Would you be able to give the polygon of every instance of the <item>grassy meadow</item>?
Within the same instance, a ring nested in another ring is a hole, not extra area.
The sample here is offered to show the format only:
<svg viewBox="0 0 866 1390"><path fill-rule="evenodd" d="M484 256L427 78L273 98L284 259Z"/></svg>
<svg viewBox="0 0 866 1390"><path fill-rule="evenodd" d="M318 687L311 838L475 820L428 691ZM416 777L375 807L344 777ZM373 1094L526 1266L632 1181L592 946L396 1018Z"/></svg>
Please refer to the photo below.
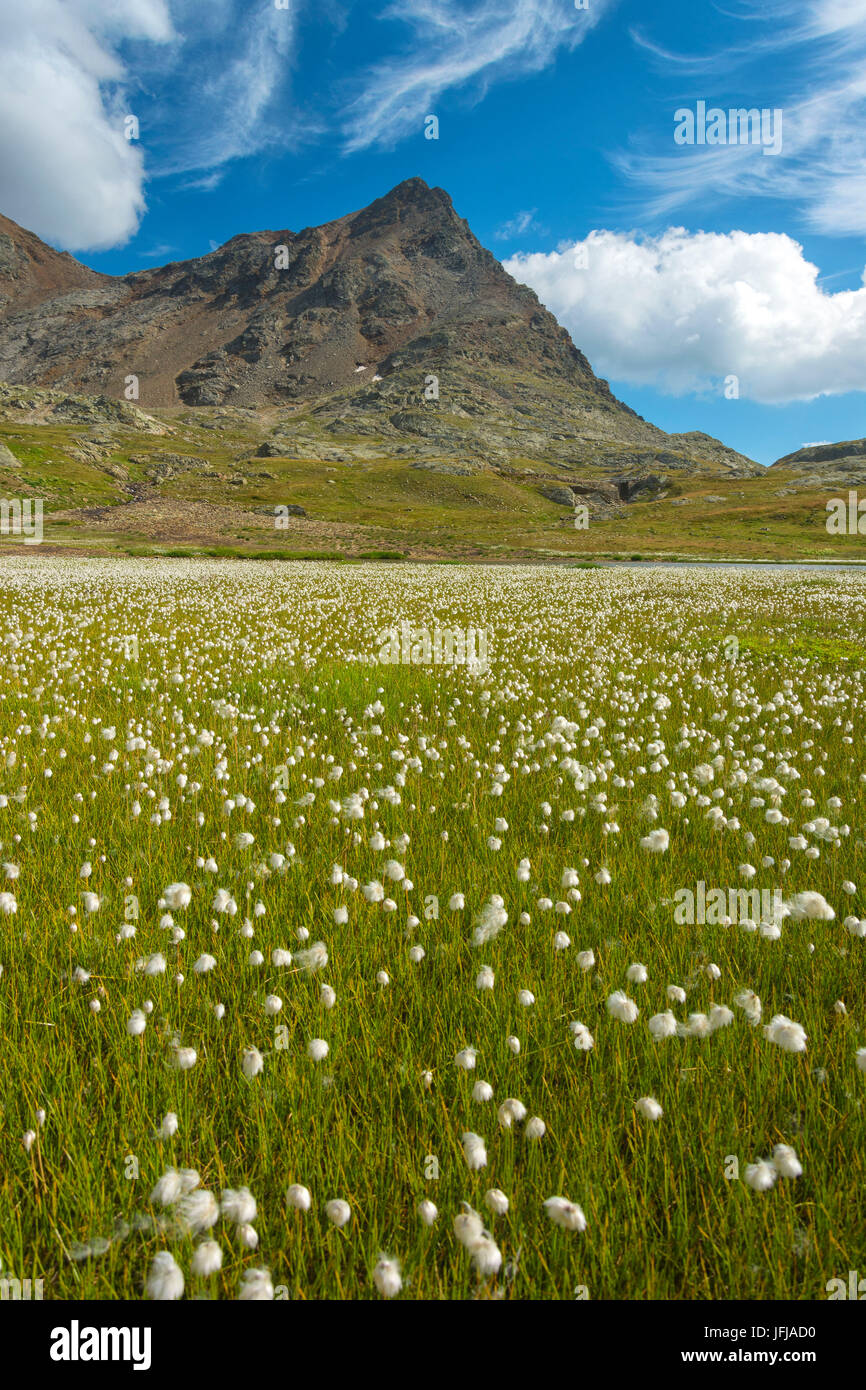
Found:
<svg viewBox="0 0 866 1390"><path fill-rule="evenodd" d="M866 1268L866 971L865 580L854 574L615 570L82 558L8 557L0 577L0 842L0 1275L43 1280L44 1298L539 1299L825 1299L827 1281ZM676 894L710 888L779 891L786 907L769 919L678 922ZM435 661L447 632L456 659Z"/></svg>

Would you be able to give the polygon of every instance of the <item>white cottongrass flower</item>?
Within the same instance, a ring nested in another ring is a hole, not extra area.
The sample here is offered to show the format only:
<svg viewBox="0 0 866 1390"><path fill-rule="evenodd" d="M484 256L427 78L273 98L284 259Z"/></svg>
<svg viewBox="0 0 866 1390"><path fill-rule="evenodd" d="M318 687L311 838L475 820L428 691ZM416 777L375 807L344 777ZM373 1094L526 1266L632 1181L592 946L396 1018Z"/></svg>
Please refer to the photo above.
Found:
<svg viewBox="0 0 866 1390"><path fill-rule="evenodd" d="M262 1072L264 1068L264 1059L260 1051L254 1046L245 1047L242 1057L242 1071L247 1080L251 1080Z"/></svg>
<svg viewBox="0 0 866 1390"><path fill-rule="evenodd" d="M222 1192L220 1205L223 1218L239 1226L253 1223L257 1213L257 1202L248 1188L244 1187L239 1189L227 1189Z"/></svg>
<svg viewBox="0 0 866 1390"><path fill-rule="evenodd" d="M530 991L522 988L518 993L517 998L520 1005L525 1008L531 1007L535 1002L535 995Z"/></svg>
<svg viewBox="0 0 866 1390"><path fill-rule="evenodd" d="M432 1201L428 1199L422 1199L418 1204L417 1208L418 1216L423 1224L430 1227L434 1224L438 1217L438 1209Z"/></svg>
<svg viewBox="0 0 866 1390"><path fill-rule="evenodd" d="M189 1233L202 1233L212 1227L219 1218L220 1206L212 1192L200 1189L188 1193L182 1197L178 1205L178 1214L181 1224Z"/></svg>
<svg viewBox="0 0 866 1390"><path fill-rule="evenodd" d="M379 986L383 988L387 987L390 983L390 978L387 972L381 970L376 973L376 981Z"/></svg>
<svg viewBox="0 0 866 1390"><path fill-rule="evenodd" d="M197 1059L197 1053L195 1049L191 1047L178 1046L174 1051L173 1061L174 1065L178 1070L185 1071L189 1070L194 1066Z"/></svg>
<svg viewBox="0 0 866 1390"><path fill-rule="evenodd" d="M866 1072L866 1048L860 1048L855 1053L855 1063L857 1068L862 1071Z"/></svg>
<svg viewBox="0 0 866 1390"><path fill-rule="evenodd" d="M486 1230L482 1230L481 1234L467 1246L474 1268L479 1279L486 1279L498 1273L502 1263L502 1256L492 1236Z"/></svg>
<svg viewBox="0 0 866 1390"><path fill-rule="evenodd" d="M787 1052L798 1053L807 1051L807 1036L802 1026L783 1015L776 1015L771 1020L770 1024L764 1026L764 1034L768 1041L777 1045Z"/></svg>
<svg viewBox="0 0 866 1390"><path fill-rule="evenodd" d="M586 1230L587 1222L584 1214L580 1206L561 1196L547 1198L543 1204L551 1221L555 1224L571 1231L582 1232Z"/></svg>
<svg viewBox="0 0 866 1390"><path fill-rule="evenodd" d="M419 965L425 957L426 953L424 949L419 943L409 948L409 957L412 962Z"/></svg>
<svg viewBox="0 0 866 1390"><path fill-rule="evenodd" d="M502 899L499 895L491 895L490 899L482 908L476 924L472 939L473 946L478 947L486 944L500 932L509 918Z"/></svg>
<svg viewBox="0 0 866 1390"><path fill-rule="evenodd" d="M636 1003L632 1000L622 991L615 991L607 999L606 1006L610 1015L619 1021L630 1024L636 1021L640 1011Z"/></svg>
<svg viewBox="0 0 866 1390"><path fill-rule="evenodd" d="M648 976L647 967L639 963L634 963L628 967L626 974L626 979L629 983L636 984L641 984L646 983Z"/></svg>
<svg viewBox="0 0 866 1390"><path fill-rule="evenodd" d="M463 893L458 892L451 895L449 899L448 906L449 910L454 911L461 911L465 909L465 897Z"/></svg>
<svg viewBox="0 0 866 1390"><path fill-rule="evenodd" d="M732 1022L734 1017L733 1012L726 1006L713 1004L710 1010L709 1019L710 1032L714 1032L723 1027L729 1026Z"/></svg>
<svg viewBox="0 0 866 1390"><path fill-rule="evenodd" d="M89 914L95 913L100 908L101 900L97 894L92 892L86 892L82 894L82 900L85 912Z"/></svg>
<svg viewBox="0 0 866 1390"><path fill-rule="evenodd" d="M682 987L675 985L669 985L666 990L666 994L669 1001L673 1003L683 1004L686 1000L686 992Z"/></svg>
<svg viewBox="0 0 866 1390"><path fill-rule="evenodd" d="M495 978L493 969L489 966L484 965L476 977L475 985L477 990L491 990L494 988Z"/></svg>
<svg viewBox="0 0 866 1390"><path fill-rule="evenodd" d="M520 1053L521 1046L519 1038L514 1035L509 1035L506 1039L506 1045L515 1056Z"/></svg>
<svg viewBox="0 0 866 1390"><path fill-rule="evenodd" d="M318 941L311 947L296 953L294 958L297 966L307 974L311 974L327 965L328 961L328 952L324 942Z"/></svg>
<svg viewBox="0 0 866 1390"><path fill-rule="evenodd" d="M520 1123L526 1118L527 1112L525 1105L519 1100L515 1098L507 1098L498 1108L497 1116L500 1125L504 1128L511 1128L513 1121Z"/></svg>
<svg viewBox="0 0 866 1390"><path fill-rule="evenodd" d="M473 1100L479 1103L485 1103L490 1101L493 1097L494 1092L492 1087L488 1082L481 1080L477 1080L473 1088L472 1095Z"/></svg>
<svg viewBox="0 0 866 1390"><path fill-rule="evenodd" d="M182 1297L184 1289L184 1275L169 1251L160 1251L154 1257L146 1279L146 1291L150 1299L156 1301L176 1301Z"/></svg>
<svg viewBox="0 0 866 1390"><path fill-rule="evenodd" d="M257 1269L249 1269L244 1272L241 1284L236 1301L273 1301L275 1297L275 1291L269 1270L262 1268Z"/></svg>
<svg viewBox="0 0 866 1390"><path fill-rule="evenodd" d="M541 1140L546 1132L546 1124L540 1117L534 1116L529 1119L526 1123L524 1131L525 1138L533 1140Z"/></svg>
<svg viewBox="0 0 866 1390"><path fill-rule="evenodd" d="M794 920L833 920L836 914L834 910L820 893L812 891L804 891L796 894L785 903L789 914Z"/></svg>
<svg viewBox="0 0 866 1390"><path fill-rule="evenodd" d="M166 961L162 953L155 953L146 959L144 966L144 974L149 977L164 973L166 969Z"/></svg>
<svg viewBox="0 0 866 1390"><path fill-rule="evenodd" d="M332 1009L336 1002L336 993L332 986L323 983L320 990L320 1001L324 1008L328 1010Z"/></svg>
<svg viewBox="0 0 866 1390"><path fill-rule="evenodd" d="M467 1165L471 1171L477 1171L487 1165L487 1153L484 1141L481 1136L473 1132L464 1132L461 1140Z"/></svg>
<svg viewBox="0 0 866 1390"><path fill-rule="evenodd" d="M215 968L217 963L214 957L204 952L196 961L193 967L194 973L202 974L209 972Z"/></svg>
<svg viewBox="0 0 866 1390"><path fill-rule="evenodd" d="M249 1250L253 1250L257 1249L259 1242L259 1237L254 1227L249 1222L236 1226L235 1237L239 1245L244 1249Z"/></svg>
<svg viewBox="0 0 866 1390"><path fill-rule="evenodd" d="M689 1013L688 1020L685 1024L677 1024L677 1032L679 1037L691 1037L703 1039L709 1037L713 1031L709 1016L703 1013Z"/></svg>
<svg viewBox="0 0 866 1390"><path fill-rule="evenodd" d="M664 1112L659 1102L654 1098L650 1096L644 1096L637 1101L635 1107L642 1118L651 1121L656 1121L661 1118Z"/></svg>
<svg viewBox="0 0 866 1390"><path fill-rule="evenodd" d="M672 1011L668 1010L654 1015L649 1019L648 1026L651 1035L657 1042L676 1035L677 1029L677 1023Z"/></svg>
<svg viewBox="0 0 866 1390"><path fill-rule="evenodd" d="M191 1261L191 1272L194 1276L206 1278L211 1276L219 1271L222 1265L222 1250L216 1241L212 1239L206 1239L197 1246Z"/></svg>
<svg viewBox="0 0 866 1390"><path fill-rule="evenodd" d="M173 1205L183 1194L183 1183L180 1175L175 1168L169 1168L158 1180L150 1195L150 1205L168 1206Z"/></svg>
<svg viewBox="0 0 866 1390"><path fill-rule="evenodd" d="M311 1194L308 1188L301 1184L296 1183L289 1186L287 1193L287 1199L288 1205L294 1209L301 1211L306 1211L310 1210L312 1201Z"/></svg>
<svg viewBox="0 0 866 1390"><path fill-rule="evenodd" d="M484 1201L489 1210L496 1215L504 1215L509 1209L509 1200L505 1193L498 1189L494 1188L488 1190L485 1194Z"/></svg>
<svg viewBox="0 0 866 1390"><path fill-rule="evenodd" d="M132 1036L139 1036L143 1034L147 1025L146 1016L141 1009L137 1009L132 1012L127 1022L127 1032Z"/></svg>
<svg viewBox="0 0 866 1390"><path fill-rule="evenodd" d="M178 1115L174 1112L167 1112L163 1118L157 1132L160 1139L167 1140L173 1137L177 1131L179 1126Z"/></svg>
<svg viewBox="0 0 866 1390"><path fill-rule="evenodd" d="M760 998L753 990L742 990L735 997L734 1004L743 1011L749 1023L755 1025L759 1023L762 1015L762 1004Z"/></svg>
<svg viewBox="0 0 866 1390"><path fill-rule="evenodd" d="M802 1175L802 1167L794 1150L791 1146L780 1143L774 1147L772 1159L772 1163L778 1174L787 1179L796 1179Z"/></svg>
<svg viewBox="0 0 866 1390"><path fill-rule="evenodd" d="M326 1215L333 1225L339 1228L343 1227L348 1223L351 1218L351 1209L348 1203L342 1199L332 1199L326 1203L325 1208Z"/></svg>
<svg viewBox="0 0 866 1390"><path fill-rule="evenodd" d="M307 1050L308 1055L313 1062L323 1061L330 1051L329 1044L323 1039L319 1038L315 1038L308 1041Z"/></svg>
<svg viewBox="0 0 866 1390"><path fill-rule="evenodd" d="M744 1177L746 1184L753 1190L757 1192L769 1191L773 1186L777 1177L777 1172L772 1162L765 1160L761 1160L746 1167Z"/></svg>
<svg viewBox="0 0 866 1390"><path fill-rule="evenodd" d="M400 1291L402 1287L402 1281L399 1262L395 1259L381 1253L373 1272L373 1281L378 1291L384 1298L389 1299L395 1297Z"/></svg>
<svg viewBox="0 0 866 1390"><path fill-rule="evenodd" d="M264 1006L266 1014L271 1017L276 1016L282 1010L283 1002L280 997L274 994L270 994L266 997Z"/></svg>
<svg viewBox="0 0 866 1390"><path fill-rule="evenodd" d="M595 965L595 957L592 949L588 949L578 952L576 957L577 963L581 970L587 971Z"/></svg>
<svg viewBox="0 0 866 1390"><path fill-rule="evenodd" d="M172 883L164 890L162 895L166 908L170 911L180 910L187 907L191 903L192 891L190 886L185 883Z"/></svg>
<svg viewBox="0 0 866 1390"><path fill-rule="evenodd" d="M455 1064L458 1068L466 1070L472 1070L476 1068L477 1050L472 1047L465 1047L455 1055Z"/></svg>
<svg viewBox="0 0 866 1390"><path fill-rule="evenodd" d="M554 948L557 952L565 950L569 948L571 944L571 938L563 931L557 931L554 937Z"/></svg>
<svg viewBox="0 0 866 1390"><path fill-rule="evenodd" d="M573 1035L573 1043L575 1048L580 1051L591 1051L594 1045L594 1039L590 1031L582 1022L576 1021L569 1022L569 1028Z"/></svg>
<svg viewBox="0 0 866 1390"><path fill-rule="evenodd" d="M17 912L17 903L13 894L7 891L0 892L0 912L4 915L11 915Z"/></svg>
<svg viewBox="0 0 866 1390"><path fill-rule="evenodd" d="M645 850L650 852L659 853L667 851L669 844L669 831L660 828L652 831L646 836L640 839L640 847Z"/></svg>

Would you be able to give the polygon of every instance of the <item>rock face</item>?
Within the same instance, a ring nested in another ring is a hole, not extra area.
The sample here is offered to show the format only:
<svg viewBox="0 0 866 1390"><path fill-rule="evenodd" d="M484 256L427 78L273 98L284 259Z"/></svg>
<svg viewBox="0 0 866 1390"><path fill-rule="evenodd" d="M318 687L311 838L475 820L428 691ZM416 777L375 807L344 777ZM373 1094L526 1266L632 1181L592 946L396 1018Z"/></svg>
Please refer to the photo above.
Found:
<svg viewBox="0 0 866 1390"><path fill-rule="evenodd" d="M810 445L775 461L770 467L793 475L801 486L823 486L829 484L854 487L866 483L866 439L845 442Z"/></svg>
<svg viewBox="0 0 866 1390"><path fill-rule="evenodd" d="M0 380L122 400L128 377L137 377L141 410L183 406L238 409L283 407L272 438L257 456L353 457L371 453L509 468L535 461L567 469L596 465L609 474L649 474L684 469L753 477L760 467L703 434L666 435L619 402L533 291L515 282L458 216L446 192L413 177L364 209L319 227L241 234L206 256L120 277L103 276L46 247L36 237L0 217Z"/></svg>

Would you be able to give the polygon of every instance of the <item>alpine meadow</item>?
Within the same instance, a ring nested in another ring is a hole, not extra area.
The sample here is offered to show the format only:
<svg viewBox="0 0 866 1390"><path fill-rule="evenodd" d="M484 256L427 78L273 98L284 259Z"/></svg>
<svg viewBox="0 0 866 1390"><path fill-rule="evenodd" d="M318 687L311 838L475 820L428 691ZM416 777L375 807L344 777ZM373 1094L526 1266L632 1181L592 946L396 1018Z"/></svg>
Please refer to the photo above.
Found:
<svg viewBox="0 0 866 1390"><path fill-rule="evenodd" d="M710 1364L808 1365L837 1381L863 1358L854 1304L866 1289L866 0L324 0L0 0L0 1302L27 1367L40 1376L129 1370L231 1386L295 1375L301 1348L324 1376L352 1385L368 1366L442 1380L482 1363L486 1379L536 1378L552 1339L596 1358L595 1378L654 1372L664 1381ZM509 1303L508 1324L477 1326L480 1304ZM242 1301L278 1305L246 1324Z"/></svg>
<svg viewBox="0 0 866 1390"><path fill-rule="evenodd" d="M862 1209L866 1043L864 1032L864 579L848 574L444 567L44 558L9 560L2 585L2 921L3 1269L43 1283L45 1298L813 1299L866 1262ZM767 920L707 912L690 925L676 903L697 884L762 891L774 908ZM426 633L485 633L485 662L454 641L436 662ZM381 661L383 633L410 629L409 661Z"/></svg>

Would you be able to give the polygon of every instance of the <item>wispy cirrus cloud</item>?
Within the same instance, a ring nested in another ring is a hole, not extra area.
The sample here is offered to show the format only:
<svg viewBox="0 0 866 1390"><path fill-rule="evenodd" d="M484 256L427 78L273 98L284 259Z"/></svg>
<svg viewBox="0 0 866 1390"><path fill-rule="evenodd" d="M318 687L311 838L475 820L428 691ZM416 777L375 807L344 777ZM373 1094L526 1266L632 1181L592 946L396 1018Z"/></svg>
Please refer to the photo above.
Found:
<svg viewBox="0 0 866 1390"><path fill-rule="evenodd" d="M531 235L546 235L546 229L536 221L537 208L529 210L520 211L512 218L501 224L494 233L495 239L503 241L512 241L520 237Z"/></svg>
<svg viewBox="0 0 866 1390"><path fill-rule="evenodd" d="M745 41L720 53L678 55L657 49L645 34L633 31L632 38L676 74L684 98L675 104L689 106L697 97L723 108L728 104L718 97L723 90L739 92L735 106L782 109L785 137L780 158L768 161L752 146L672 147L673 107L667 128L651 141L644 130L627 151L614 155L614 163L638 190L645 213L655 217L666 216L688 205L705 203L708 197L732 199L745 197L779 199L796 205L805 226L829 235L860 235L866 228L866 0L744 0L742 15L749 22Z"/></svg>
<svg viewBox="0 0 866 1390"><path fill-rule="evenodd" d="M545 69L560 50L574 50L617 0L593 0L588 9L578 10L567 0L516 0L506 7L493 0L393 0L379 18L405 23L410 32L404 53L387 57L360 78L360 89L347 106L343 129L347 154L375 145L392 146L411 129L419 129L426 114L434 114L437 101L448 91L467 90L478 98L494 83Z"/></svg>

